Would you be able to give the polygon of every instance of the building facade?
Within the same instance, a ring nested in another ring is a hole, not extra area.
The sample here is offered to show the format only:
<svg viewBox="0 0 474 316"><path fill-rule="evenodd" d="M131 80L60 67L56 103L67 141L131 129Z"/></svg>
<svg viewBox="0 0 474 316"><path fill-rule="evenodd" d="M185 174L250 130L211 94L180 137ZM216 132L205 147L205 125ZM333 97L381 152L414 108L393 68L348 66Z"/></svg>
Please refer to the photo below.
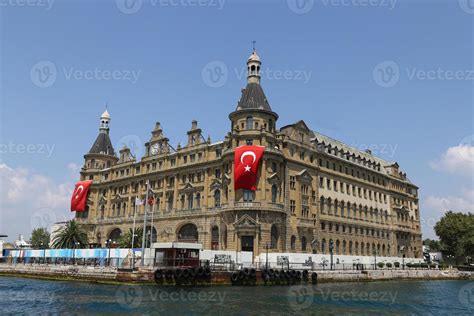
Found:
<svg viewBox="0 0 474 316"><path fill-rule="evenodd" d="M422 244L417 186L411 183L396 162L389 162L376 157L369 151L361 151L312 130L303 121L277 128L278 114L273 111L260 84L260 59L254 50L247 62L247 83L235 110L229 114L230 130L221 142L212 142L204 137L197 122L193 121L187 133L188 139L184 146L173 147L163 131L161 124L157 122L145 147L145 155L138 161L126 146L116 154L109 136L110 115L106 110L101 117L99 135L89 152L84 156L85 162L81 172L81 180L93 180L86 212L77 213L76 217L87 229L92 246L104 246L107 240L116 240L132 227L135 209L137 226L143 226L145 205L135 205L136 198L145 199L148 181L150 187L149 195L155 197L155 204L148 209L153 215L153 225L148 220L147 237L159 242L181 241L202 243L205 249L241 251L253 251L254 255L262 254L268 248L270 252L329 253L332 244L334 254L347 255L422 257ZM262 146L266 149L259 170L256 191L234 190L233 183L234 148L249 144Z"/></svg>

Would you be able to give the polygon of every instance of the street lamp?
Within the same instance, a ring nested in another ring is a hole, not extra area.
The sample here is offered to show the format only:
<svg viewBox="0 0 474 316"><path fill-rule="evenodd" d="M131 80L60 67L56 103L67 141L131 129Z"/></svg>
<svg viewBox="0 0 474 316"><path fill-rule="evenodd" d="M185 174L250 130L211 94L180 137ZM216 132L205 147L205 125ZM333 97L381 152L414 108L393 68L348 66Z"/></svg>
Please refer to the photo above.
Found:
<svg viewBox="0 0 474 316"><path fill-rule="evenodd" d="M45 262L45 254L46 248L43 242L41 242L40 247L43 248L43 265Z"/></svg>
<svg viewBox="0 0 474 316"><path fill-rule="evenodd" d="M375 247L373 250L374 260L374 269L377 270L377 256L376 258L377 254Z"/></svg>
<svg viewBox="0 0 474 316"><path fill-rule="evenodd" d="M332 239L331 239L329 243L330 257L330 270L333 270L333 255L334 243Z"/></svg>
<svg viewBox="0 0 474 316"><path fill-rule="evenodd" d="M268 269L268 252L269 246L267 241L266 246L266 263L265 267L267 271Z"/></svg>
<svg viewBox="0 0 474 316"><path fill-rule="evenodd" d="M403 254L402 259L402 268L404 271L405 267L405 254Z"/></svg>

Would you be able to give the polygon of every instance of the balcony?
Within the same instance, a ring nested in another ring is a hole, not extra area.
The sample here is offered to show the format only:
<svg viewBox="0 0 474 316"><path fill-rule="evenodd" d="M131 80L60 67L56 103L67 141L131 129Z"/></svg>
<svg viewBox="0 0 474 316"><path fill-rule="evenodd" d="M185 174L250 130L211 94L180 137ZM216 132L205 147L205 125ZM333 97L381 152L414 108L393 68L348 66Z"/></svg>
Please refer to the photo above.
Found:
<svg viewBox="0 0 474 316"><path fill-rule="evenodd" d="M236 210L268 210L272 211L285 212L285 208L283 204L267 202L257 202L251 201L253 202L231 202L224 204L221 205L221 211Z"/></svg>

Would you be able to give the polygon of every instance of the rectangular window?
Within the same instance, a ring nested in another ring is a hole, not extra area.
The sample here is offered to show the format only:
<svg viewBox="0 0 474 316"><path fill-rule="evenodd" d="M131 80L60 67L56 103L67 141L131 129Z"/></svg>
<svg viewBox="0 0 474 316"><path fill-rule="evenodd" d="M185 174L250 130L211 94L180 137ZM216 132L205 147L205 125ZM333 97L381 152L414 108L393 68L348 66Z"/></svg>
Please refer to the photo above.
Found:
<svg viewBox="0 0 474 316"><path fill-rule="evenodd" d="M296 203L295 200L290 200L290 208L291 214L295 214L296 207Z"/></svg>
<svg viewBox="0 0 474 316"><path fill-rule="evenodd" d="M295 190L296 179L295 176L290 176L290 189Z"/></svg>
<svg viewBox="0 0 474 316"><path fill-rule="evenodd" d="M324 177L320 176L322 177L319 177L319 184L321 188L324 188Z"/></svg>

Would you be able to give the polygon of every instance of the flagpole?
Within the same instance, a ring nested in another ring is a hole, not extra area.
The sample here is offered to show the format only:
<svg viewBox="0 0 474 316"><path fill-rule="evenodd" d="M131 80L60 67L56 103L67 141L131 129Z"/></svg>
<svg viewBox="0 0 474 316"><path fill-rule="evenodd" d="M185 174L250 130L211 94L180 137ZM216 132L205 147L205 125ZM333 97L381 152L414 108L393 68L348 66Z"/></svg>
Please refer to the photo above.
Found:
<svg viewBox="0 0 474 316"><path fill-rule="evenodd" d="M153 201L151 217L151 221L150 238L150 249L152 248L153 232L153 223L154 215L156 200L154 194L153 195Z"/></svg>
<svg viewBox="0 0 474 316"><path fill-rule="evenodd" d="M133 219L132 237L132 242L131 246L132 250L132 269L134 269L135 265L135 256L134 247L135 233L136 217L138 197L135 198L135 203Z"/></svg>
<svg viewBox="0 0 474 316"><path fill-rule="evenodd" d="M149 182L147 179L146 184L146 195L145 199L144 216L143 232L142 241L142 249L141 262L141 266L144 266L145 247L146 226L147 212L148 201L149 187Z"/></svg>

